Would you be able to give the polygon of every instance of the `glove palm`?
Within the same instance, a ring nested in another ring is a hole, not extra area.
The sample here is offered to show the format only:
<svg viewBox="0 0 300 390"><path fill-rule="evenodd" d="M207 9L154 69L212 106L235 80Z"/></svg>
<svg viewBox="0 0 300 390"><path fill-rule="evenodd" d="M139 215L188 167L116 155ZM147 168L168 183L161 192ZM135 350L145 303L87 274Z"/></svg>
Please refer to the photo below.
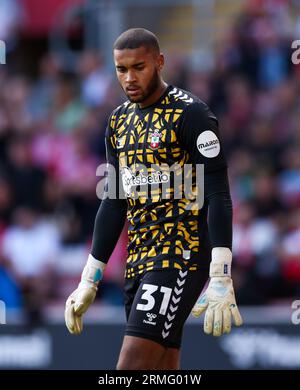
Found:
<svg viewBox="0 0 300 390"><path fill-rule="evenodd" d="M231 316L232 314L236 326L242 325L243 321L236 304L236 301L231 277L227 276L221 277L212 277L206 290L200 297L192 310L192 314L196 317L198 317L206 310L204 322L204 331L207 335L213 333L214 336L220 336L224 333L229 333L231 330Z"/></svg>

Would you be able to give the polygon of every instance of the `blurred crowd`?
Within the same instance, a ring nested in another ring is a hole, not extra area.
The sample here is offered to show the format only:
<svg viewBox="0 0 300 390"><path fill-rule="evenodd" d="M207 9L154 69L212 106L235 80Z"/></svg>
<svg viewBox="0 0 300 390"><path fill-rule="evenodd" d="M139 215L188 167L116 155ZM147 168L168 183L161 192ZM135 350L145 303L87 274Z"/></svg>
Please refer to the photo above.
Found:
<svg viewBox="0 0 300 390"><path fill-rule="evenodd" d="M41 309L54 301L63 301L76 285L90 247L95 215L100 203L96 195L96 167L105 161L104 134L109 113L125 99L112 71L108 71L99 52L84 49L78 57L74 71L66 71L60 58L47 51L39 60L37 77L31 78L24 72L11 72L10 63L0 67L0 297L10 309L23 310L31 322L41 321ZM296 39L297 23L288 15L287 1L252 1L236 19L217 46L215 65L210 69L197 68L179 53L166 53L165 80L170 83L190 91L208 103L219 119L221 133L227 154L234 210L234 277L239 304L270 304L300 296L300 69L291 63L291 40ZM122 283L126 254L126 232L124 231L112 257L99 296L100 301L122 305Z"/></svg>

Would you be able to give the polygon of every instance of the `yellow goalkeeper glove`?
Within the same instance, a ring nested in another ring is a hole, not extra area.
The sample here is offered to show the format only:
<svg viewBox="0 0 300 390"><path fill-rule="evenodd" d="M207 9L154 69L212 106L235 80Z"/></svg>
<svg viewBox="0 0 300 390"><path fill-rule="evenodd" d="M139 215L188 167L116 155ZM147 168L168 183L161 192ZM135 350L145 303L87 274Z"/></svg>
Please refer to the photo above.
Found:
<svg viewBox="0 0 300 390"><path fill-rule="evenodd" d="M89 255L88 260L84 268L81 276L81 280L77 288L69 297L66 302L65 313L65 322L68 329L70 333L75 334L81 334L83 327L83 315L95 299L99 283L102 278L103 274L106 264L102 262L97 260L91 255Z"/></svg>
<svg viewBox="0 0 300 390"><path fill-rule="evenodd" d="M229 248L221 247L212 249L212 261L210 265L210 281L206 290L200 297L192 310L192 314L196 317L198 317L206 310L204 322L204 332L208 334L213 334L213 336L220 336L231 331L231 314L233 318L235 325L238 326L242 325L243 321L236 304L236 302L231 275L231 268L232 254Z"/></svg>

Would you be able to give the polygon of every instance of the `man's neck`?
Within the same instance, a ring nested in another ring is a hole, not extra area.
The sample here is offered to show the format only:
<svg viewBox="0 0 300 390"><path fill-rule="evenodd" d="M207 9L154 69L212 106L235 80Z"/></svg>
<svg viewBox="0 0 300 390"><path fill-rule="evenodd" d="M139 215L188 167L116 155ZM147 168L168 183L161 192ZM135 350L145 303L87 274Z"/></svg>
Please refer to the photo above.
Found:
<svg viewBox="0 0 300 390"><path fill-rule="evenodd" d="M157 101L159 100L159 99L164 93L168 86L169 85L162 80L159 86L155 92L147 99L144 101L140 103L138 103L139 108L143 109L144 108L153 104Z"/></svg>

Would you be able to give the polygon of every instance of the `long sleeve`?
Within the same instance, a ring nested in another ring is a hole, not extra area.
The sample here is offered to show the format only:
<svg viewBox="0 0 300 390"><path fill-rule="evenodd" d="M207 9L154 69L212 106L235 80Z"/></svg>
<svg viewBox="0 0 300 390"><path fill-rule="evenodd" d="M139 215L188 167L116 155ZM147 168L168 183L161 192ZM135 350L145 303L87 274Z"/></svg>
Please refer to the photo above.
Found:
<svg viewBox="0 0 300 390"><path fill-rule="evenodd" d="M224 154L218 127L218 123L214 115L204 103L197 102L188 106L183 114L178 130L179 139L189 153L193 164L204 164L204 191L205 201L208 205L208 225L211 247L232 247L232 205L228 181L226 160Z"/></svg>
<svg viewBox="0 0 300 390"><path fill-rule="evenodd" d="M125 223L127 210L127 202L119 193L119 167L117 154L114 145L111 125L112 121L110 117L106 133L106 155L108 166L108 172L106 180L105 193L106 191L105 197L102 201L95 219L94 230L92 242L91 254L97 259L105 263L107 263L116 245ZM111 196L110 191L111 188L115 188L114 196Z"/></svg>
<svg viewBox="0 0 300 390"><path fill-rule="evenodd" d="M223 169L206 174L204 179L205 193L205 198L207 201L209 206L208 213L208 225L210 240L212 247L225 247L232 248L232 203L229 188L227 169L223 168Z"/></svg>

